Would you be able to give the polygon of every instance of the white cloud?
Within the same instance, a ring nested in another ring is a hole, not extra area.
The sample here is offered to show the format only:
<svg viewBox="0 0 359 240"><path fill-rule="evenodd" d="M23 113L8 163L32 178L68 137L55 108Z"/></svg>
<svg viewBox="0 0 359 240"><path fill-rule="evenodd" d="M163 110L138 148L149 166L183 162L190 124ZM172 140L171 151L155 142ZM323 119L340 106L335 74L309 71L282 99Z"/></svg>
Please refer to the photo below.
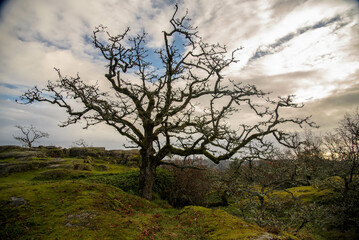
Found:
<svg viewBox="0 0 359 240"><path fill-rule="evenodd" d="M249 82L267 91L273 91L276 95L297 94L299 101L308 101L310 112L320 112L320 106L340 91L345 95L358 81L359 32L358 27L359 7L357 1L343 0L293 0L289 1L275 0L242 1L236 0L212 1L202 0L184 0L179 10L182 14L187 7L194 26L198 26L199 34L206 42L226 44L230 50L241 46L245 47L237 54L241 62L229 68L225 75L239 81ZM7 2L1 13L0 32L0 90L1 100L0 111L2 115L0 125L3 145L12 138L13 125L31 123L42 126L54 136L53 143L57 144L87 137L89 142L95 145L118 146L125 140L108 127L101 125L86 131L74 126L63 129L56 127L60 120L66 120L65 113L52 106L40 105L22 106L9 101L29 87L36 85L44 86L48 80L55 80L57 76L54 67L60 68L63 75L75 76L78 72L83 79L90 83L103 79L106 62L102 60L98 52L92 45L90 37L95 26L102 24L113 34L122 33L127 26L131 26L131 35L146 30L149 34L149 46L155 48L162 47L162 30L170 28L169 20L173 13L174 6L163 0L144 1L140 0L127 1L119 0L75 0L52 1L40 0L13 0ZM343 112L343 105L338 106L337 112ZM254 58L256 53L262 53L261 57ZM313 104L316 99L318 104ZM342 99L348 99L340 95Z"/></svg>

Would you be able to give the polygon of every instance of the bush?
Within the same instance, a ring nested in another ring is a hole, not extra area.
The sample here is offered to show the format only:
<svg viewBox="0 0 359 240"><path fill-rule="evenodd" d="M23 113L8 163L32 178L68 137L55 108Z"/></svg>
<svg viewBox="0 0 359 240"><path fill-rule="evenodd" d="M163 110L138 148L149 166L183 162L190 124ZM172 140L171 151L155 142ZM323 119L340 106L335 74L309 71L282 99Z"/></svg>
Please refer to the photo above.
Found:
<svg viewBox="0 0 359 240"><path fill-rule="evenodd" d="M158 168L153 188L153 190L156 194L157 192L161 198L162 199L168 200L170 201L172 195L173 185L175 181L175 177L173 174L173 173L166 169L160 168Z"/></svg>
<svg viewBox="0 0 359 240"><path fill-rule="evenodd" d="M139 171L137 170L133 170L135 171L130 171L117 174L107 174L92 176L89 180L99 183L101 183L117 187L127 192L137 193L138 191L138 185Z"/></svg>
<svg viewBox="0 0 359 240"><path fill-rule="evenodd" d="M203 170L205 167L200 164L195 164L202 161L199 159L195 159L193 160L177 160L173 161L178 165L187 166L195 166L202 169L202 170L193 168L184 168L168 167L168 168L174 176L174 182L172 188L170 203L176 207L182 207L190 205L199 205L203 206L207 205L208 195L212 191L212 187L213 179L210 177L209 170Z"/></svg>
<svg viewBox="0 0 359 240"><path fill-rule="evenodd" d="M107 174L92 176L89 180L96 182L114 186L120 188L126 192L138 195L139 191L139 180L140 170L134 170L117 174ZM172 185L174 181L174 177L168 170L159 168L157 171L157 175L154 182L153 191L159 195L163 199L169 200L171 195Z"/></svg>

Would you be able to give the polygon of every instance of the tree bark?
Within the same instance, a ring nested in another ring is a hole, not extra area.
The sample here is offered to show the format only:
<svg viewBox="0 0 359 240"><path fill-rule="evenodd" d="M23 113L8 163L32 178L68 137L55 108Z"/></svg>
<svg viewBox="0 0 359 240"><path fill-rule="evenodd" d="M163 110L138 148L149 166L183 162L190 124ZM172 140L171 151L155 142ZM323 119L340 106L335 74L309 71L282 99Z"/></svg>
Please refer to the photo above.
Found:
<svg viewBox="0 0 359 240"><path fill-rule="evenodd" d="M139 195L148 200L152 200L152 190L156 174L156 167L155 163L151 160L151 156L149 156L145 154L146 155L142 155L141 165L140 167L139 188Z"/></svg>

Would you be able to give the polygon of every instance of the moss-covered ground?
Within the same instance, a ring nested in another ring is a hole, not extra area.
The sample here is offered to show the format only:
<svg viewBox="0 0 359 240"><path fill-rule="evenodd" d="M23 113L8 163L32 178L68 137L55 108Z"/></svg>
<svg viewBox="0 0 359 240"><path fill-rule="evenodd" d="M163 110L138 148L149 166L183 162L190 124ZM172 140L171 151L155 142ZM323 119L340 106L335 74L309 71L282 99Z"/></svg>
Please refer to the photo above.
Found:
<svg viewBox="0 0 359 240"><path fill-rule="evenodd" d="M56 159L48 158L44 159L32 159L26 164L33 164L37 166L35 162L47 162L41 167L27 168L23 171L10 173L0 177L0 231L1 239L179 239L270 239L270 235L263 229L257 226L246 222L223 211L194 206L178 209L173 208L165 201L158 198L151 202L134 195L125 192L113 184L113 176L123 173L132 172L136 169L100 160L88 160L72 158ZM16 159L7 159L2 162L16 163ZM14 202L14 198L21 199L20 203ZM287 239L276 235L277 239Z"/></svg>

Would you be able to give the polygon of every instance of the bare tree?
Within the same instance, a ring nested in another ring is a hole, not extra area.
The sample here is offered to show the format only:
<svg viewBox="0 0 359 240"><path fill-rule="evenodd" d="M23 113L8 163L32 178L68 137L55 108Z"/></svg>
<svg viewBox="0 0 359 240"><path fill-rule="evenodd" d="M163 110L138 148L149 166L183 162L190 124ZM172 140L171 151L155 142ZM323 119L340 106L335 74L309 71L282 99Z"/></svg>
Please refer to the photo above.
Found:
<svg viewBox="0 0 359 240"><path fill-rule="evenodd" d="M344 179L345 183L345 188L348 188L353 181L353 177L357 173L359 166L359 111L357 108L356 112L351 115L350 114L346 114L343 119L339 122L339 126L334 133L328 133L325 137L325 142L330 154L331 159L336 161L337 165L336 175L340 176Z"/></svg>
<svg viewBox="0 0 359 240"><path fill-rule="evenodd" d="M37 130L33 125L30 125L30 127L17 125L15 127L19 129L22 133L22 136L13 136L14 138L15 139L21 142L26 146L30 148L32 148L34 142L41 138L48 138L49 136L49 134L48 133Z"/></svg>
<svg viewBox="0 0 359 240"><path fill-rule="evenodd" d="M330 176L329 167L328 161L325 156L325 150L323 146L323 138L314 134L311 130L306 130L301 138L298 133L298 139L295 140L297 147L293 149L288 149L288 151L284 154L282 159L288 161L292 162L294 170L292 176L292 182L297 185L312 185L316 182L321 181L326 178Z"/></svg>
<svg viewBox="0 0 359 240"><path fill-rule="evenodd" d="M157 166L167 163L163 159L170 154L185 157L192 155L203 155L216 163L230 158L240 150L244 151L250 145L262 146L267 144L265 137L271 135L282 144L287 144L289 135L279 128L283 124L291 123L297 125L312 124L308 118L281 118L280 111L284 108L298 108L303 107L293 102L291 96L270 100L267 93L259 90L253 85L244 85L224 77L223 71L237 61L235 55L239 49L229 52L225 46L204 43L197 34L197 29L191 26L186 14L179 18L177 5L170 21L171 29L163 32L163 47L150 53L157 54L162 67L156 68L148 56L151 49L146 45L146 33L130 37L129 28L119 35L112 35L102 26L97 27L92 36L94 45L108 62L105 79L111 86L110 91L106 92L102 91L99 85L88 85L79 77L64 77L57 68L59 79L55 82L49 81L44 90L37 87L28 90L20 99L21 103L48 102L66 110L69 116L63 127L84 120L86 124L85 128L103 122L111 126L131 141L131 147L139 148L142 159L140 169L140 194L147 199L152 199L152 188ZM234 125L229 124L228 118L233 114L239 114L240 108L249 109L259 120L250 125L238 122ZM82 103L82 108L75 108L72 99Z"/></svg>
<svg viewBox="0 0 359 240"><path fill-rule="evenodd" d="M339 195L338 203L340 201L340 207L336 206L338 210L337 216L338 222L342 224L343 229L347 228L354 225L358 230L359 224L358 212L359 212L357 207L359 203L359 182L357 177L359 173L359 108L352 114L346 114L339 124L338 128L336 128L334 133L328 133L325 137L325 143L330 154L332 174L340 177L344 182L335 189L342 194Z"/></svg>
<svg viewBox="0 0 359 240"><path fill-rule="evenodd" d="M83 147L85 148L90 147L92 146L88 144L85 140L81 138L82 139L75 140L77 141L72 142L72 147Z"/></svg>

